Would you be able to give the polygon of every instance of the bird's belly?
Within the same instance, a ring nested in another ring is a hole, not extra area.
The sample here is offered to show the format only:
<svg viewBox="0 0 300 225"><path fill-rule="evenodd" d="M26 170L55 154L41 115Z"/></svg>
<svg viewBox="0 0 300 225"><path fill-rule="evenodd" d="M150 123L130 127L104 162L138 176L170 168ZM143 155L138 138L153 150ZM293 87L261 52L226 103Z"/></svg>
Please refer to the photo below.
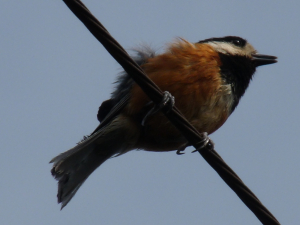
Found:
<svg viewBox="0 0 300 225"><path fill-rule="evenodd" d="M138 143L138 148L143 149L149 151L167 151L176 150L180 147L187 143L187 140L183 137L181 132L160 112L150 117L148 122L143 129L143 131ZM213 133L215 131L222 126L227 119L230 114L230 110L232 105L233 99L231 94L218 93L221 95L217 95L204 104L198 107L194 105L189 110L188 108L182 109L179 108L188 120L200 133L205 132L209 134ZM187 113L192 112L194 113Z"/></svg>

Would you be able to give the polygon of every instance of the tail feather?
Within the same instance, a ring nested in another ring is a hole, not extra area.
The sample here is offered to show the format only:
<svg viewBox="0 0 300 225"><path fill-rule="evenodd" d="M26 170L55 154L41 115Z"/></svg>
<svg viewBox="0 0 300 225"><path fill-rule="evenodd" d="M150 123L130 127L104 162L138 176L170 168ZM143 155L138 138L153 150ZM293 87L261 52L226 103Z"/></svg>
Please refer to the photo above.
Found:
<svg viewBox="0 0 300 225"><path fill-rule="evenodd" d="M58 180L58 191L57 195L58 203L61 203L61 209L67 205L68 203L76 193L77 191L93 171L98 167L105 161L113 155L98 155L93 151L87 155L83 161L79 162L73 163L73 168L71 165L73 161L69 158L59 164L62 166L65 166L64 163L68 164L70 169L68 170L61 170L60 166L54 166L51 171L52 175Z"/></svg>
<svg viewBox="0 0 300 225"><path fill-rule="evenodd" d="M137 139L137 133L129 121L120 116L115 119L106 127L104 127L83 141L73 148L55 157L49 162L54 164L51 172L55 179L58 180L58 195L57 193L58 203L62 203L61 208L65 207L92 172L104 162L108 159L115 155L124 153L134 148L134 144Z"/></svg>
<svg viewBox="0 0 300 225"><path fill-rule="evenodd" d="M73 148L55 157L49 162L54 164L51 172L55 179L58 180L58 193L57 195L58 203L61 203L61 209L66 206L75 194L80 187L94 170L98 167L105 161L114 155L115 155L115 149L100 149L108 146L95 144L95 140L100 136L96 134L96 135L84 141Z"/></svg>

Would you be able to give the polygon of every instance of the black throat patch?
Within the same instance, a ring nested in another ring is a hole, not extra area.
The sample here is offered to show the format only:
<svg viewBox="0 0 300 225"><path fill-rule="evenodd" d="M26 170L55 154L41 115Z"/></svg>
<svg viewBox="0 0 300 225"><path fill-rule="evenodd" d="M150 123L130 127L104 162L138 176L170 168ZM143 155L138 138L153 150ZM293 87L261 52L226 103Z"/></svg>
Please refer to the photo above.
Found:
<svg viewBox="0 0 300 225"><path fill-rule="evenodd" d="M222 64L221 68L220 66L221 72L221 76L225 81L226 83L231 85L232 91L234 98L234 102L231 109L231 112L235 111L234 110L238 104L240 99L244 94L254 74L256 69L250 58L248 58L244 56L237 56L239 55L233 56L220 53L219 54Z"/></svg>

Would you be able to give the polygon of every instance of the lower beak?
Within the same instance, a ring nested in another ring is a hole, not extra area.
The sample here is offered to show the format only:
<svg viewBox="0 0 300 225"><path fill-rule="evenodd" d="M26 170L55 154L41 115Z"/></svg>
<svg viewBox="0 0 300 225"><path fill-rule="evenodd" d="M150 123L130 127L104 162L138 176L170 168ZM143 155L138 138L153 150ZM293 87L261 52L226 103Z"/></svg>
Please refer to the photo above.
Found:
<svg viewBox="0 0 300 225"><path fill-rule="evenodd" d="M277 57L273 56L258 54L252 54L252 60L254 64L256 67L264 65L276 63L277 61Z"/></svg>

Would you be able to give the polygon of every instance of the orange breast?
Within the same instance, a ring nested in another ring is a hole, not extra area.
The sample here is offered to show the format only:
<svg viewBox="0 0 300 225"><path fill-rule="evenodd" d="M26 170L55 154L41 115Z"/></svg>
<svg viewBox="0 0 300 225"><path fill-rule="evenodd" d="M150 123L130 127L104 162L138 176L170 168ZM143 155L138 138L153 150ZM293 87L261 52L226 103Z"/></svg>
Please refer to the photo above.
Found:
<svg viewBox="0 0 300 225"><path fill-rule="evenodd" d="M221 63L218 55L211 46L204 44L194 44L181 40L170 46L166 53L162 54L150 59L143 67L147 75L160 87L162 91L169 91L175 98L175 105L196 128L201 132L205 132L212 133L222 125L226 120L228 116L228 98L224 98L224 94L230 94L226 87L223 87L223 82L220 76L220 67ZM173 150L177 146L185 141L177 130L160 112L147 119L145 135L141 138L141 148L145 148L145 144L149 146L150 141L153 145L147 149ZM134 85L131 92L131 98L125 112L129 116L133 117L139 113L142 109L150 100L138 85Z"/></svg>

